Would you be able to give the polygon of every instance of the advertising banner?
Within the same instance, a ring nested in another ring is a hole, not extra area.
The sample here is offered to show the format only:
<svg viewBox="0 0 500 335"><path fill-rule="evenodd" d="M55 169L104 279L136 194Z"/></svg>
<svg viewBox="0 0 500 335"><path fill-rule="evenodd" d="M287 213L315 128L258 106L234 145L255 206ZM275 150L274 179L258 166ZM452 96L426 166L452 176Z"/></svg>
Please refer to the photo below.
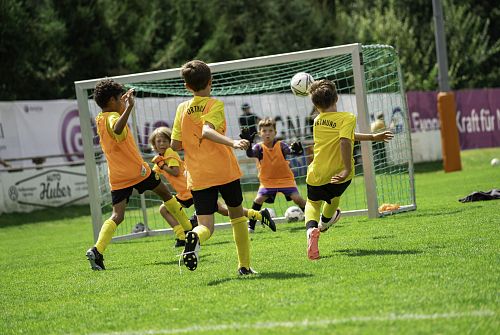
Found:
<svg viewBox="0 0 500 335"><path fill-rule="evenodd" d="M460 145L462 150L468 149L492 147L500 147L500 89L475 89L473 90L461 90L455 92L456 105L457 109L456 114L456 121L459 134ZM437 110L437 92L408 92L407 96L412 132L418 133L438 130L440 128Z"/></svg>
<svg viewBox="0 0 500 335"><path fill-rule="evenodd" d="M29 212L35 209L48 208L55 208L73 204L84 204L88 203L88 189L86 175L84 165L65 167L55 169L27 170L19 172L0 174L0 214L4 213L19 212Z"/></svg>

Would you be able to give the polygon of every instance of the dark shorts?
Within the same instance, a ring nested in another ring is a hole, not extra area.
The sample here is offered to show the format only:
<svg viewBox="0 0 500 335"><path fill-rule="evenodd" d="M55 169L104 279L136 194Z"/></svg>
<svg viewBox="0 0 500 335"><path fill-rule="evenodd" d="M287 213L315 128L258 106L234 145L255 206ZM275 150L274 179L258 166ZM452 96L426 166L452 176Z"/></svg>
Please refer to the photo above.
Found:
<svg viewBox="0 0 500 335"><path fill-rule="evenodd" d="M196 191L192 191L195 209L197 215L210 215L218 211L218 194L220 193L223 199L228 207L237 207L241 205L243 198L239 179L223 185L215 186L205 189Z"/></svg>
<svg viewBox="0 0 500 335"><path fill-rule="evenodd" d="M177 196L175 196L178 202L185 208L187 208L191 207L194 203L193 198L191 198L184 200L179 199Z"/></svg>
<svg viewBox="0 0 500 335"><path fill-rule="evenodd" d="M275 201L276 196L278 192L284 194L286 201L291 201L290 195L294 193L298 193L298 191L297 187L277 188L268 188L261 187L258 191L258 195L266 196L268 198L264 201L267 203L274 203Z"/></svg>
<svg viewBox="0 0 500 335"><path fill-rule="evenodd" d="M307 199L314 201L318 201L322 200L330 203L332 198L339 197L343 194L351 182L351 180L340 184L333 184L329 183L324 185L318 186L314 186L307 184Z"/></svg>
<svg viewBox="0 0 500 335"><path fill-rule="evenodd" d="M150 175L145 179L137 184L134 185L127 188L111 191L112 199L112 204L114 205L126 199L128 204L129 200L134 188L141 194L148 190L152 190L158 186L161 182L159 175L152 171L151 171Z"/></svg>

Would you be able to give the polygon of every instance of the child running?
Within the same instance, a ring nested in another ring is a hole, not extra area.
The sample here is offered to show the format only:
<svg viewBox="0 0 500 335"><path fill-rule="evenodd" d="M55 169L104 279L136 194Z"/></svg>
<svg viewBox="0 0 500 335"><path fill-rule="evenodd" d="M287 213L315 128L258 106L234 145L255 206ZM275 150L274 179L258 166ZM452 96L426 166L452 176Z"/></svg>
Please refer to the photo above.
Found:
<svg viewBox="0 0 500 335"><path fill-rule="evenodd" d="M193 204L193 197L191 192L187 186L186 172L183 160L180 157L170 146L172 132L170 128L166 127L159 127L154 130L149 138L150 145L157 154L152 160L154 164L153 170L165 177L176 192L175 196L180 204L185 208L190 208ZM160 205L160 213L169 223L177 237L175 247L185 247L185 232L168 211L164 205ZM270 224L271 229L275 229L275 223L271 220L261 220L267 216L267 211L259 211L243 208L244 216ZM217 203L217 212L225 217L229 215L227 207L219 201ZM198 225L191 220L193 226Z"/></svg>
<svg viewBox="0 0 500 335"><path fill-rule="evenodd" d="M96 244L85 253L93 270L105 270L103 254L110 241L117 227L124 219L126 207L134 188L141 194L147 190L153 190L163 201L163 205L180 224L187 230L191 230L191 224L181 206L170 193L157 174L152 172L149 166L142 158L127 122L134 105L133 89L129 90L123 95L123 86L111 79L104 79L97 83L94 92L94 98L97 104L102 110L96 117L96 124L101 146L108 165L108 173L112 199L112 215L102 225Z"/></svg>
<svg viewBox="0 0 500 335"><path fill-rule="evenodd" d="M254 145L246 151L247 156L257 158L258 176L260 183L257 195L253 202L252 209L256 210L260 210L264 202L269 203L274 203L277 192L283 193L287 201L291 200L300 207L303 212L305 209L306 202L300 195L297 188L294 175L286 158L289 155L299 156L304 152L300 142L295 142L290 146L284 142L276 139L277 134L275 121L270 118L265 118L260 120L258 125L259 135L262 141ZM251 218L248 223L248 229L250 233L254 232L256 221ZM247 139L252 142L254 135L247 132L243 131L240 137Z"/></svg>
<svg viewBox="0 0 500 335"><path fill-rule="evenodd" d="M185 82L185 87L193 93L193 98L180 104L177 109L172 134L171 146L173 150L180 150L184 148L188 187L192 192L194 204L198 219L198 226L186 234L186 244L182 256L185 266L192 271L198 267L198 253L200 246L210 238L214 230L214 213L218 210L217 201L220 193L227 206L238 256L238 274L243 275L250 275L256 273L250 266L250 241L247 226L247 219L244 215L242 204L243 199L240 181L242 174L235 155L233 149L247 150L250 143L245 139L235 140L225 136L226 128L224 105L222 101L210 97L212 82L212 76L210 68L203 61L194 60L182 65L181 74ZM269 225L272 220L266 209L262 213L262 220Z"/></svg>
<svg viewBox="0 0 500 335"><path fill-rule="evenodd" d="M338 94L334 83L326 79L312 82L309 94L314 105L318 109L320 114L314 119L313 127L314 147L314 157L312 162L308 167L306 180L307 186L307 200L305 214L308 244L307 249L308 258L312 260L320 259L318 244L320 233L325 232L332 225L339 220L341 212L338 208L341 196L350 184L354 174L353 144L354 140L388 141L394 136L389 130L375 134L367 134L355 133L356 117L352 113L337 111ZM320 211L323 203L322 214Z"/></svg>

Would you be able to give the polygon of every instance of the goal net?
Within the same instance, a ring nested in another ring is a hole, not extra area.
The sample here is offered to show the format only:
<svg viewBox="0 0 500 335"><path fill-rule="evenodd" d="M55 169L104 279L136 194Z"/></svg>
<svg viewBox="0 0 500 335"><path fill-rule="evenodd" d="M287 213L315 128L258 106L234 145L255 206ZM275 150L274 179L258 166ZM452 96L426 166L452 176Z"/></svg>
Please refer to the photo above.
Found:
<svg viewBox="0 0 500 335"><path fill-rule="evenodd" d="M388 143L357 142L354 147L355 177L341 199L340 205L345 215L365 215L373 217L416 208L413 180L413 170L408 113L398 58L394 49L389 46L351 44L347 45L276 55L210 64L213 76L212 96L224 101L227 126L227 136L237 139L240 132L239 118L242 114L241 106L248 103L252 113L261 118L270 117L276 120L278 138L286 142L301 141L305 149L302 156L289 158L290 165L294 173L300 194L306 199L305 177L308 163L312 160L312 134L313 106L309 97L297 97L290 91L290 80L296 72L307 72L317 79L327 78L335 82L339 95L338 110L354 113L357 117L357 132L369 133L371 125L392 130L396 137ZM172 126L178 104L191 97L180 76L180 68L167 70L119 76L115 80L136 91L135 111L130 118L129 125L135 134L138 146L145 160L149 162L154 155L148 143L148 137L154 129L160 126ZM80 115L94 233L96 238L102 222L111 215L111 197L107 174L107 165L100 149L94 118L101 111L92 99L93 89L98 80L88 80L75 83ZM141 195L135 194L131 197L124 221L118 228L114 239L145 236L165 232L168 225L159 214L160 199L151 191ZM244 174L241 180L245 207L250 208L259 186L255 159L247 158L244 151L235 151ZM263 204L275 212L278 222L282 219L287 208L294 205L279 194L273 204ZM386 203L398 206L390 211L380 211L379 206ZM216 223L228 222L228 218L216 214ZM143 224L146 230L133 233L137 224ZM189 208L187 214L193 214L193 208Z"/></svg>

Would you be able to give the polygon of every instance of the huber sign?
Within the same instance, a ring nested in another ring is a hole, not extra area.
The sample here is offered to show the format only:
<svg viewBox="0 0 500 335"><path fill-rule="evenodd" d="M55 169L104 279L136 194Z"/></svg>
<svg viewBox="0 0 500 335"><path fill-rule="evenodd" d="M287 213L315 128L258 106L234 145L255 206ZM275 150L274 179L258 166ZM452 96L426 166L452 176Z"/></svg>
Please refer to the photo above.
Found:
<svg viewBox="0 0 500 335"><path fill-rule="evenodd" d="M50 169L37 174L29 173L13 173L9 174L9 178L2 178L4 210L7 212L18 211L28 211L34 209L33 207L59 207L74 203L80 202L88 197L88 190L86 176L83 170L83 165L76 167L67 167L59 169Z"/></svg>

